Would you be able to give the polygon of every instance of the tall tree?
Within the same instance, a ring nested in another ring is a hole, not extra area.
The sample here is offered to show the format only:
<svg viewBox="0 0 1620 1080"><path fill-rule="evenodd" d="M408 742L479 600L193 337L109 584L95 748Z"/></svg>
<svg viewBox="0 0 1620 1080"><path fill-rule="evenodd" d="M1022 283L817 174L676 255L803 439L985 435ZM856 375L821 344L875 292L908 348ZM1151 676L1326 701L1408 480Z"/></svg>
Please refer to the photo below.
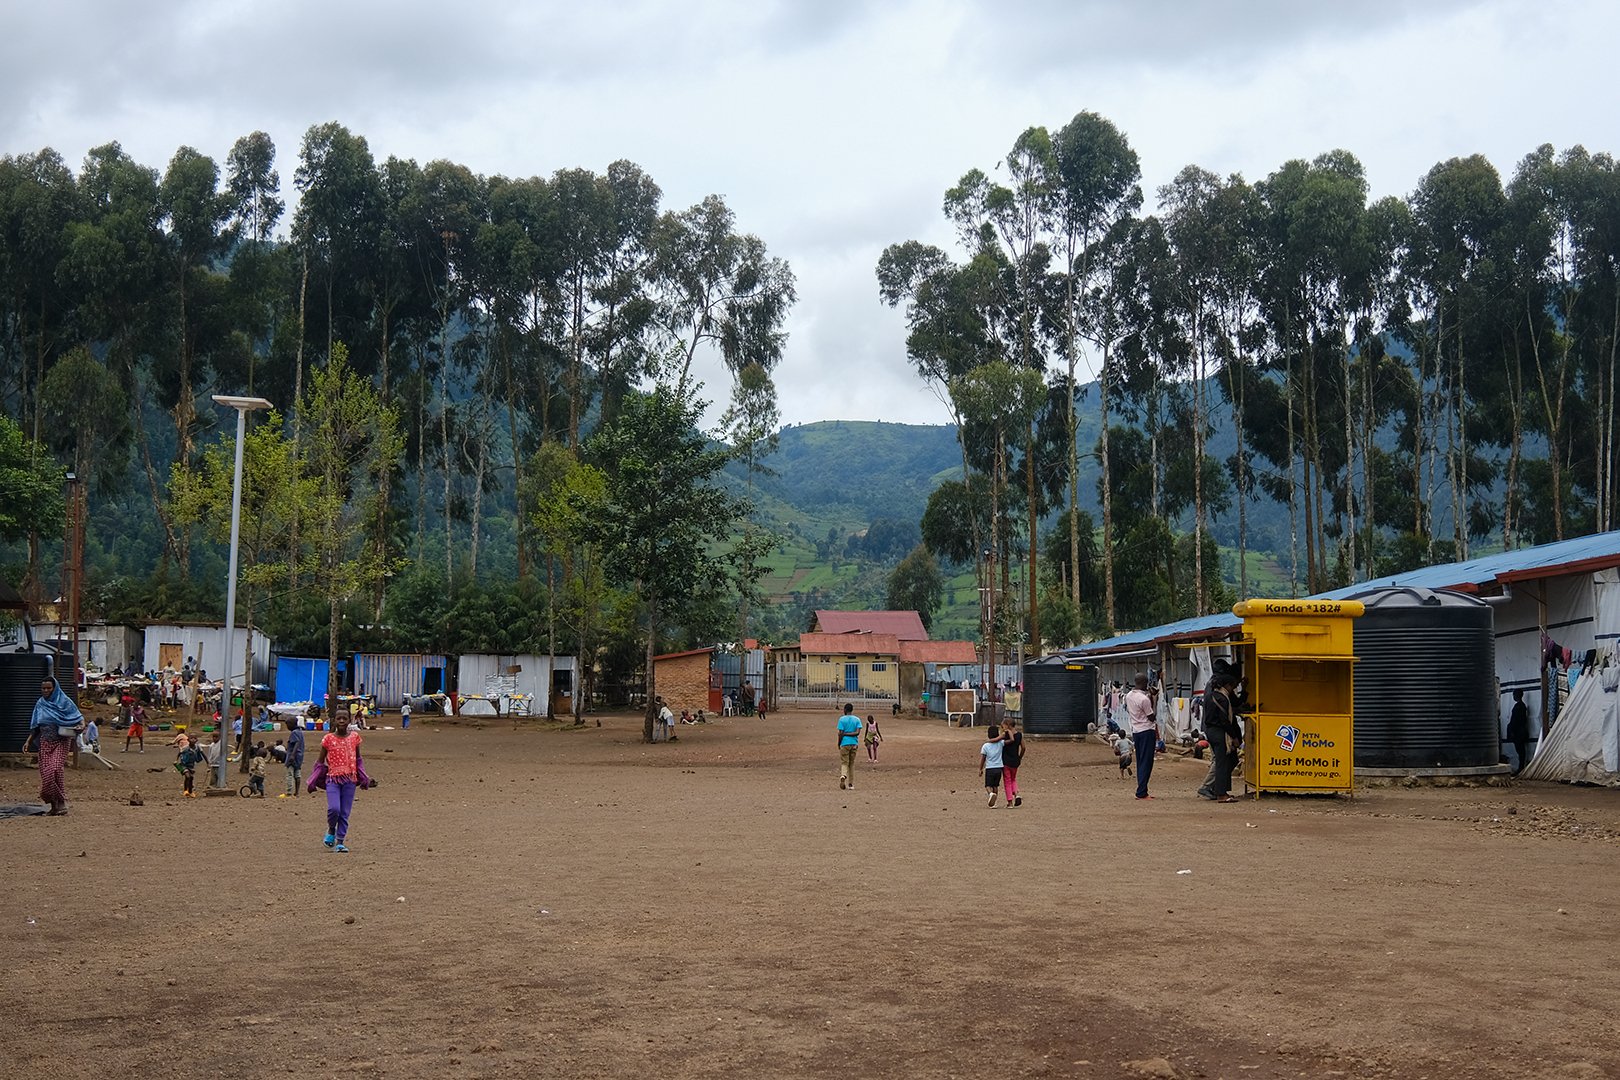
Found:
<svg viewBox="0 0 1620 1080"><path fill-rule="evenodd" d="M679 394L671 371L649 392L628 395L619 414L590 438L586 447L589 460L603 474L604 492L599 500L581 503L578 510L585 538L599 546L609 581L634 590L643 621L646 707L643 738L651 742L656 708L654 656L673 604L692 604L720 591L727 584L730 557L713 555L712 548L723 543L747 511L716 482L730 452L710 444L696 427L704 402Z"/></svg>
<svg viewBox="0 0 1620 1080"><path fill-rule="evenodd" d="M382 473L394 466L403 447L396 411L382 404L373 386L349 365L346 347L337 342L326 365L312 372L309 389L299 406L305 420L304 440L299 446L306 473L314 480L314 493L300 522L313 549L312 584L327 606L329 675L327 708L335 707L338 689L338 638L342 605L403 564L366 543L369 524L375 517Z"/></svg>
<svg viewBox="0 0 1620 1080"><path fill-rule="evenodd" d="M1063 268L1062 354L1067 364L1067 418L1070 563L1078 567L1083 540L1080 535L1079 490L1080 457L1076 408L1079 391L1077 368L1082 359L1082 340L1090 342L1105 356L1113 338L1108 328L1116 322L1097 308L1109 298L1100 285L1128 230L1127 221L1142 206L1139 159L1126 138L1110 121L1092 112L1082 112L1056 133L1052 140L1056 178L1054 193L1057 248L1061 255ZM1078 572L1071 577L1071 600L1076 612L1082 605L1081 578ZM1096 372L1107 387L1106 359Z"/></svg>
<svg viewBox="0 0 1620 1080"><path fill-rule="evenodd" d="M917 610L925 630L931 629L934 615L943 598L943 578L937 563L928 548L924 544L919 544L905 556L890 574L887 583L886 606L891 610Z"/></svg>

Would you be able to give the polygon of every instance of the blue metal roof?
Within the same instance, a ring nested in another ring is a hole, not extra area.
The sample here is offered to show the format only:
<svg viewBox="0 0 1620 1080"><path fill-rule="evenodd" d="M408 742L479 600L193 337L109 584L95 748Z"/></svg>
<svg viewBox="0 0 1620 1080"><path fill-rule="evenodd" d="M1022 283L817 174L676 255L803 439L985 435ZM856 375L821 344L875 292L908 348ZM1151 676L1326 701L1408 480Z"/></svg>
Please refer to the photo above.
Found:
<svg viewBox="0 0 1620 1080"><path fill-rule="evenodd" d="M1422 588L1472 590L1504 580L1527 577L1550 576L1573 568L1596 569L1603 564L1620 566L1620 531L1613 531L1451 563L1415 569L1316 594L1315 599L1349 599L1378 589L1401 586ZM1124 651L1132 646L1145 647L1161 641L1181 641L1214 638L1241 625L1241 620L1227 612L1173 622L1065 650L1065 655L1079 657Z"/></svg>

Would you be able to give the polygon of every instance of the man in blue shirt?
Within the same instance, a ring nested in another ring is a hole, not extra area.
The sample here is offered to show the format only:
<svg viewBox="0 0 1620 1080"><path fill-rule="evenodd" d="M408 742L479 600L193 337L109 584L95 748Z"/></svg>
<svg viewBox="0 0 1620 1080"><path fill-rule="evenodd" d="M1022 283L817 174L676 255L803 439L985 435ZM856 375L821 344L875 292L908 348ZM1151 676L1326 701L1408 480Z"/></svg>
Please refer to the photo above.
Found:
<svg viewBox="0 0 1620 1080"><path fill-rule="evenodd" d="M854 789L854 763L862 729L862 723L859 718L853 715L853 706L845 703L843 714L837 722L838 742L840 757L840 789Z"/></svg>

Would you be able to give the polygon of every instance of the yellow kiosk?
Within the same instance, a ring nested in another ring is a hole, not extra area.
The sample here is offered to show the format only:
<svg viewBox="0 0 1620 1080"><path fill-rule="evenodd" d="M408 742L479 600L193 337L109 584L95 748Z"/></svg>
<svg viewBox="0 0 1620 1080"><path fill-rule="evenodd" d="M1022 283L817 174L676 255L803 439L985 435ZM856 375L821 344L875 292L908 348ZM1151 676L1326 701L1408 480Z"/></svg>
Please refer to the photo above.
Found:
<svg viewBox="0 0 1620 1080"><path fill-rule="evenodd" d="M1359 601L1299 600L1248 600L1235 605L1233 613L1244 620L1242 643L1247 694L1253 709L1245 719L1244 780L1248 792L1353 792L1353 620L1365 610Z"/></svg>

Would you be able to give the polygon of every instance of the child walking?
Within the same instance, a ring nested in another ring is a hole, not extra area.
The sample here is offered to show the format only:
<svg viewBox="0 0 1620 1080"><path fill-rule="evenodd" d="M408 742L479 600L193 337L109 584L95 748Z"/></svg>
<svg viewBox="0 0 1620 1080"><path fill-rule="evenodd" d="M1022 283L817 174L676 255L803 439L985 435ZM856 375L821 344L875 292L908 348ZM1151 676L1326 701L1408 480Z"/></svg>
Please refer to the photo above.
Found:
<svg viewBox="0 0 1620 1080"><path fill-rule="evenodd" d="M183 797L195 798L194 783L195 773L197 765L206 759L200 748L190 742L183 734L180 738L187 740L180 743L180 749L177 756L177 766L183 774Z"/></svg>
<svg viewBox="0 0 1620 1080"><path fill-rule="evenodd" d="M326 765L326 789L328 808L328 827L322 843L339 853L348 853L345 842L355 793L359 780L359 748L363 739L359 733L349 731L349 717L339 712L336 722L336 730L323 736L318 762Z"/></svg>
<svg viewBox="0 0 1620 1080"><path fill-rule="evenodd" d="M139 703L135 703L132 707L130 715L130 723L126 733L124 752L128 752L131 740L137 742L140 753L144 753L144 733L146 721L146 713L143 706Z"/></svg>
<svg viewBox="0 0 1620 1080"><path fill-rule="evenodd" d="M269 759L269 753L262 745L253 749L253 755L250 765L250 789L254 795L261 798L265 797L265 777L266 769Z"/></svg>
<svg viewBox="0 0 1620 1080"><path fill-rule="evenodd" d="M1021 764L1024 748L1023 736L1017 721L1007 720L1004 727L1002 752L1003 760L1003 778L1006 807L1022 806L1021 794L1017 781L1018 770Z"/></svg>
<svg viewBox="0 0 1620 1080"><path fill-rule="evenodd" d="M874 715L869 714L865 721L863 738L870 762L874 764L878 763L878 748L882 741L882 736L877 722Z"/></svg>
<svg viewBox="0 0 1620 1080"><path fill-rule="evenodd" d="M981 758L978 771L983 775L989 807L994 808L1003 775L1003 744L998 726L992 725L987 732L987 740L981 747Z"/></svg>

